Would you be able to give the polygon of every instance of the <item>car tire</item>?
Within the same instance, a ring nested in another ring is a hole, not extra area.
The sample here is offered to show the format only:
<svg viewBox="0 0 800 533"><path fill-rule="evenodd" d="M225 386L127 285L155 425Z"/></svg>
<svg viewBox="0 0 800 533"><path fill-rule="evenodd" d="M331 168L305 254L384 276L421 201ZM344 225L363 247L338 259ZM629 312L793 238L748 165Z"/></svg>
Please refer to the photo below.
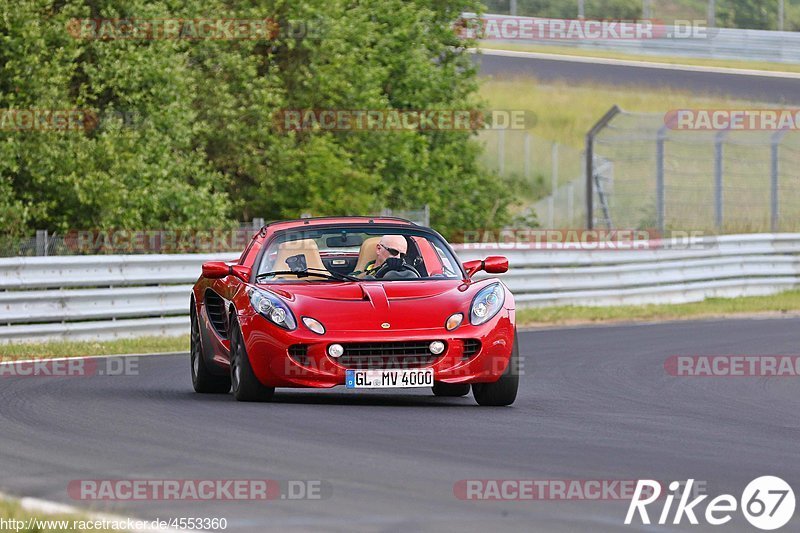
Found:
<svg viewBox="0 0 800 533"><path fill-rule="evenodd" d="M230 326L231 362L231 387L234 397L237 401L252 402L266 402L271 400L276 388L264 386L255 375L252 369L241 334L238 323L233 319Z"/></svg>
<svg viewBox="0 0 800 533"><path fill-rule="evenodd" d="M462 397L467 395L470 390L470 384L454 383L454 384L435 381L432 390L434 395L438 397Z"/></svg>
<svg viewBox="0 0 800 533"><path fill-rule="evenodd" d="M472 385L472 389L474 397L477 403L482 406L504 406L511 405L515 400L518 392L519 376L519 356L517 335L515 329L514 338L514 343L508 365L505 371L497 381L492 383L476 383Z"/></svg>
<svg viewBox="0 0 800 533"><path fill-rule="evenodd" d="M190 313L191 320L190 341L190 363L192 384L195 392L199 393L220 394L229 392L231 388L230 376L226 375L215 375L210 372L206 363L202 346L202 336L200 330L199 322L194 305L193 303Z"/></svg>

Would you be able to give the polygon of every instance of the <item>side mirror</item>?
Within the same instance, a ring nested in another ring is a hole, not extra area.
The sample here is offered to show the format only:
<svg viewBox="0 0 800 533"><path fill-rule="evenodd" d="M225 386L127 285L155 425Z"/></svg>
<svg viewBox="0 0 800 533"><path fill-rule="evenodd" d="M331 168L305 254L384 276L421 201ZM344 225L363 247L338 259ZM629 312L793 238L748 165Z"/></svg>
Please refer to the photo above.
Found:
<svg viewBox="0 0 800 533"><path fill-rule="evenodd" d="M248 282L251 274L251 268L243 265L237 265L231 266L224 262L220 261L212 261L202 264L202 276L209 279L219 279L224 278L230 275L233 275L245 282Z"/></svg>
<svg viewBox="0 0 800 533"><path fill-rule="evenodd" d="M478 272L482 270L492 274L500 274L508 271L508 258L501 256L490 256L483 260L474 260L466 262L462 265L467 272L468 277L471 277Z"/></svg>
<svg viewBox="0 0 800 533"><path fill-rule="evenodd" d="M468 277L471 278L472 276L483 268L483 261L479 260L468 261L463 263L462 265L466 272Z"/></svg>
<svg viewBox="0 0 800 533"><path fill-rule="evenodd" d="M242 265L235 265L231 267L231 273L242 281L248 283L252 272L252 268Z"/></svg>
<svg viewBox="0 0 800 533"><path fill-rule="evenodd" d="M507 272L509 268L509 263L507 258L503 256L488 256L484 261L484 270L488 273L497 274L501 274Z"/></svg>
<svg viewBox="0 0 800 533"><path fill-rule="evenodd" d="M218 261L211 261L202 264L202 276L209 279L220 279L226 277L231 274L231 267L224 262Z"/></svg>

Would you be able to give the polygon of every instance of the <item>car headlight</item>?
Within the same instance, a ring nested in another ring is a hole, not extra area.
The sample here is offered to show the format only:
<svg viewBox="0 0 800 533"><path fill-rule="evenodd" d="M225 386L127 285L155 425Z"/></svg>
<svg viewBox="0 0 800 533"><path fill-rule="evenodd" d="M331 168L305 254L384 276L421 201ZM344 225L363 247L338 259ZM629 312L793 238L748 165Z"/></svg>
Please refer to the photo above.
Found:
<svg viewBox="0 0 800 533"><path fill-rule="evenodd" d="M472 301L470 316L470 321L472 325L480 325L492 319L501 309L504 303L505 296L505 292L500 283L495 283L480 290Z"/></svg>
<svg viewBox="0 0 800 533"><path fill-rule="evenodd" d="M292 330L296 329L297 325L295 318L288 306L279 298L272 294L253 289L249 294L251 304L256 311L271 322L278 326L288 330Z"/></svg>

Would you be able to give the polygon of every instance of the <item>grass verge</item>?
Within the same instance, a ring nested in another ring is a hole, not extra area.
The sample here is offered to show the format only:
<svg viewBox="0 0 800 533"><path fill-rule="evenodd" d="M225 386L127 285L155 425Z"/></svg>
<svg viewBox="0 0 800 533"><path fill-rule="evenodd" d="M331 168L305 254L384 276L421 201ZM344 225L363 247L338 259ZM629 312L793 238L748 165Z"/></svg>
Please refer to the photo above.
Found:
<svg viewBox="0 0 800 533"><path fill-rule="evenodd" d="M5 525L4 529L21 533L63 533L67 532L76 533L113 531L106 529L95 529L91 527L86 527L86 522L91 522L91 520L80 515L69 514L47 515L47 516L24 509L18 501L2 500L0 504L0 519ZM17 523L9 522L16 519ZM92 522L89 526L95 526Z"/></svg>
<svg viewBox="0 0 800 533"><path fill-rule="evenodd" d="M641 61L674 65L686 65L706 67L715 67L736 69L759 70L773 72L783 72L800 73L800 65L742 60L725 60L651 55L641 54L633 54L621 52L579 49L554 46L514 43L484 42L479 47L483 49L490 49L542 53L595 58L616 59L634 61Z"/></svg>
<svg viewBox="0 0 800 533"><path fill-rule="evenodd" d="M536 116L536 124L529 132L540 138L558 142L579 150L584 148L585 134L614 104L619 105L624 111L663 114L670 110L692 108L725 109L753 108L755 102L732 98L721 95L701 95L688 91L646 88L634 86L622 87L597 84L571 84L564 82L553 82L543 83L532 77L511 78L481 78L480 96L489 104L490 109L508 109L533 111ZM496 143L489 142L488 148L493 149ZM520 136L525 132L509 131Z"/></svg>
<svg viewBox="0 0 800 533"><path fill-rule="evenodd" d="M517 310L517 323L521 326L544 326L637 321L674 320L693 318L735 317L739 316L773 314L777 316L793 312L800 312L800 290L792 290L773 295L735 298L711 298L701 302L682 304L594 307L578 306L567 306L536 308L523 308Z"/></svg>
<svg viewBox="0 0 800 533"><path fill-rule="evenodd" d="M38 343L24 343L0 344L0 357L13 358L75 357L82 356L124 354L189 351L189 335L174 337L147 337L109 341L62 341Z"/></svg>
<svg viewBox="0 0 800 533"><path fill-rule="evenodd" d="M668 88L621 87L596 84L571 85L563 82L542 82L534 78L488 78L481 78L481 95L491 109L515 109L532 111L538 120L530 130L504 130L502 138L497 130L483 130L478 137L484 147L480 161L486 168L499 172L518 200L513 212L525 213L531 205L550 194L553 173L557 175L556 184L582 183L585 134L606 111L616 104L626 111L645 114L619 116L601 141L599 152L613 163L615 224L619 227L654 227L655 221L656 134L668 110L694 108L717 109L747 109L776 106L718 95L700 95ZM666 182L671 191L666 198L667 226L713 232L717 230L713 214L715 158L714 134L710 132L670 132L664 156ZM769 174L771 156L769 132L734 132L726 141L723 158L724 178L724 233L770 231L770 199ZM554 223L568 228L581 221L580 198L574 200L577 209L569 210L565 189L557 201ZM800 216L800 201L783 194L780 198L781 229L791 232ZM794 168L800 151L797 138L787 136L779 153L779 168ZM782 186L788 190L795 186L793 174L781 173ZM553 141L559 144L557 164L553 164L551 149ZM539 223L546 224L547 210L539 208Z"/></svg>

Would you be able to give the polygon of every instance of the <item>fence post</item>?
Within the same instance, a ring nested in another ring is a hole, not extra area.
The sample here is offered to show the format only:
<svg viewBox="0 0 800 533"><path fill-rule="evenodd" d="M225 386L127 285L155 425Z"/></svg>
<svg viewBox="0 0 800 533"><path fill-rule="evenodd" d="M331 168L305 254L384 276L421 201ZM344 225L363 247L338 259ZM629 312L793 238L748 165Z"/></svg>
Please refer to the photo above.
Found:
<svg viewBox="0 0 800 533"><path fill-rule="evenodd" d="M593 229L593 204L594 148L594 139L608 124L617 114L621 113L621 109L615 104L589 131L586 136L585 162L586 196L586 225L587 229Z"/></svg>
<svg viewBox="0 0 800 533"><path fill-rule="evenodd" d="M707 24L709 28L716 28L716 9L715 0L708 0Z"/></svg>
<svg viewBox="0 0 800 533"><path fill-rule="evenodd" d="M578 18L580 19L584 19L585 17L585 0L578 0Z"/></svg>
<svg viewBox="0 0 800 533"><path fill-rule="evenodd" d="M723 218L723 146L725 137L727 133L726 131L720 131L715 137L714 179L715 216L715 226L718 232L722 232Z"/></svg>
<svg viewBox="0 0 800 533"><path fill-rule="evenodd" d="M642 0L642 17L643 19L647 19L652 18L651 1L649 0Z"/></svg>
<svg viewBox="0 0 800 533"><path fill-rule="evenodd" d="M526 132L524 136L524 176L526 179L530 177L531 164L530 166L531 137L530 133Z"/></svg>
<svg viewBox="0 0 800 533"><path fill-rule="evenodd" d="M48 230L36 230L36 256L48 256Z"/></svg>
<svg viewBox="0 0 800 533"><path fill-rule="evenodd" d="M558 190L559 162L559 144L554 142L551 147L551 195L555 195L557 188Z"/></svg>
<svg viewBox="0 0 800 533"><path fill-rule="evenodd" d="M572 182L569 182L567 188L567 205L568 225L571 227L574 222L574 186Z"/></svg>
<svg viewBox="0 0 800 533"><path fill-rule="evenodd" d="M515 16L517 15L517 10L518 12L517 5L517 0L510 0L510 15Z"/></svg>
<svg viewBox="0 0 800 533"><path fill-rule="evenodd" d="M663 235L665 230L665 187L664 164L664 152L667 129L665 125L658 130L657 136L656 153L656 225L659 232Z"/></svg>
<svg viewBox="0 0 800 533"><path fill-rule="evenodd" d="M779 200L778 196L779 190L779 146L783 137L788 131L784 129L774 133L771 137L771 184L770 188L771 192L770 197L770 231L774 233L778 231L779 221Z"/></svg>
<svg viewBox="0 0 800 533"><path fill-rule="evenodd" d="M506 130L502 129L497 130L498 134L498 172L502 177L505 173L505 131Z"/></svg>

